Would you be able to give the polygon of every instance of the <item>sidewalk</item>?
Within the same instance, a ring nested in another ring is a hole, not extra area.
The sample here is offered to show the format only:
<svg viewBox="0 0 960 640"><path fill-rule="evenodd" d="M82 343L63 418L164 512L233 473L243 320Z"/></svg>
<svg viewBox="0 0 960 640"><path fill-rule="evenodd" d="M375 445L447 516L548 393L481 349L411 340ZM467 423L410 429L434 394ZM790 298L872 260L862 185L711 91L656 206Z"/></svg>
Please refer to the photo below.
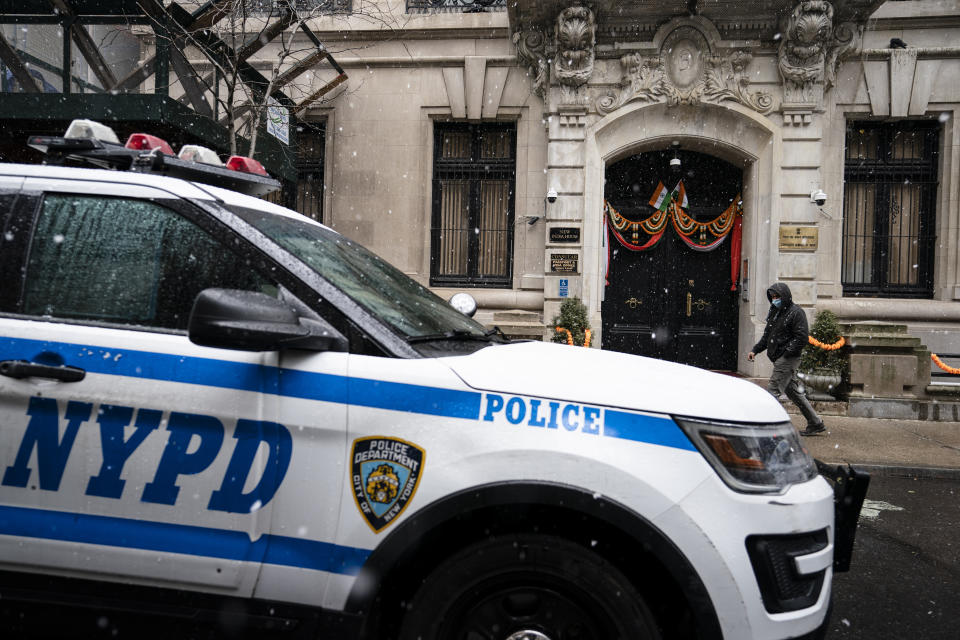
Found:
<svg viewBox="0 0 960 640"><path fill-rule="evenodd" d="M835 415L821 415L828 431L815 436L802 436L802 442L816 459L833 464L851 464L881 475L907 475L911 476L960 478L960 423L847 417ZM790 414L790 418L798 429L805 428L805 422L801 415Z"/></svg>

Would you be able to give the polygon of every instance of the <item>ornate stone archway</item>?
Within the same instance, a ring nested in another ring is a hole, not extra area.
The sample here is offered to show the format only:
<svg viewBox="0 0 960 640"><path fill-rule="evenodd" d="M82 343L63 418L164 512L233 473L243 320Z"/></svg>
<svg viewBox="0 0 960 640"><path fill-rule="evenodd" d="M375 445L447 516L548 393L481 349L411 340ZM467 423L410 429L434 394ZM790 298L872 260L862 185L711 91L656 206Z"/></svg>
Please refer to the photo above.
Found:
<svg viewBox="0 0 960 640"><path fill-rule="evenodd" d="M684 148L716 156L743 167L744 175L743 203L744 215L742 256L750 262L747 297L753 299L760 284L775 277L775 266L770 254L770 246L776 246L774 236L779 220L779 174L777 168L781 158L781 143L779 131L768 119L745 107L712 105L668 107L665 103L628 105L599 120L584 132L584 248L583 297L591 311L593 326L601 326L600 305L604 282L604 254L602 228L604 175L606 166L625 156L648 150L668 148L675 140ZM740 312L741 351L755 340L748 306L743 305Z"/></svg>

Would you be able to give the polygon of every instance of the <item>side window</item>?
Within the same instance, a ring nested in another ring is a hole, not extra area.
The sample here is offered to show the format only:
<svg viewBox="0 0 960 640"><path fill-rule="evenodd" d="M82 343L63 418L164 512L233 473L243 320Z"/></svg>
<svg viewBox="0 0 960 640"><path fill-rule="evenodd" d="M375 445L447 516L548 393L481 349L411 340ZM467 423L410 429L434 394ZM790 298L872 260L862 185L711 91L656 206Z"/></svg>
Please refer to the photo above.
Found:
<svg viewBox="0 0 960 640"><path fill-rule="evenodd" d="M276 289L240 257L226 249L200 228L174 211L149 201L74 195L47 195L43 201L29 251L22 305L22 313L69 319L96 321L171 329L186 329L190 310L197 294L205 288L216 287L243 289L274 293Z"/></svg>
<svg viewBox="0 0 960 640"><path fill-rule="evenodd" d="M892 122L849 122L847 128L844 179L842 281L844 296L932 298L934 286L934 268L938 243L936 232L940 126L936 121L896 121Z"/></svg>
<svg viewBox="0 0 960 640"><path fill-rule="evenodd" d="M431 286L510 287L513 273L514 207L514 187L516 180L516 125L437 123L435 127L433 201L431 236Z"/></svg>

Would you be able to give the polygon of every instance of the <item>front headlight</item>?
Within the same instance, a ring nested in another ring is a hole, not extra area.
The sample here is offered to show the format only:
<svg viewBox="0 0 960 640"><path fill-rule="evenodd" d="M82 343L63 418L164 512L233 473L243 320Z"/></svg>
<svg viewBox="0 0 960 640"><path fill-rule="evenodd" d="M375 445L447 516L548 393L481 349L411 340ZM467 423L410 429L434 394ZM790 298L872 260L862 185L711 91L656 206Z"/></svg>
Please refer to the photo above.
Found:
<svg viewBox="0 0 960 640"><path fill-rule="evenodd" d="M817 476L817 471L813 459L800 443L799 435L790 422L758 425L744 425L714 422L685 418L674 418L726 483L733 489L740 492L779 493L791 485L807 481Z"/></svg>

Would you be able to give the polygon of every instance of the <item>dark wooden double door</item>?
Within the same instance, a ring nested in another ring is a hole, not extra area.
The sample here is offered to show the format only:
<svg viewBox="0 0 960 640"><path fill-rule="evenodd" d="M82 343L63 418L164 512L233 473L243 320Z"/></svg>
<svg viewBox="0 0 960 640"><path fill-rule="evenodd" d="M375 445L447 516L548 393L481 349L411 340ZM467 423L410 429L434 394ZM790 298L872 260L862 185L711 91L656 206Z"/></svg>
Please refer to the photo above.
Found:
<svg viewBox="0 0 960 640"><path fill-rule="evenodd" d="M737 359L738 319L738 291L731 289L731 234L712 251L697 251L686 244L669 223L658 243L645 251L633 251L624 246L609 231L610 260L608 280L602 305L603 330L602 348L658 358L715 370L736 370ZM700 222L712 220L721 214L740 193L742 186L742 169L717 158L694 152L672 150L635 155L608 167L605 186L605 199L630 221L646 218L654 212L648 202L660 181L670 190L683 178L689 204L686 212ZM681 161L680 170L671 169L670 160L676 155ZM641 234L641 244L650 237Z"/></svg>

